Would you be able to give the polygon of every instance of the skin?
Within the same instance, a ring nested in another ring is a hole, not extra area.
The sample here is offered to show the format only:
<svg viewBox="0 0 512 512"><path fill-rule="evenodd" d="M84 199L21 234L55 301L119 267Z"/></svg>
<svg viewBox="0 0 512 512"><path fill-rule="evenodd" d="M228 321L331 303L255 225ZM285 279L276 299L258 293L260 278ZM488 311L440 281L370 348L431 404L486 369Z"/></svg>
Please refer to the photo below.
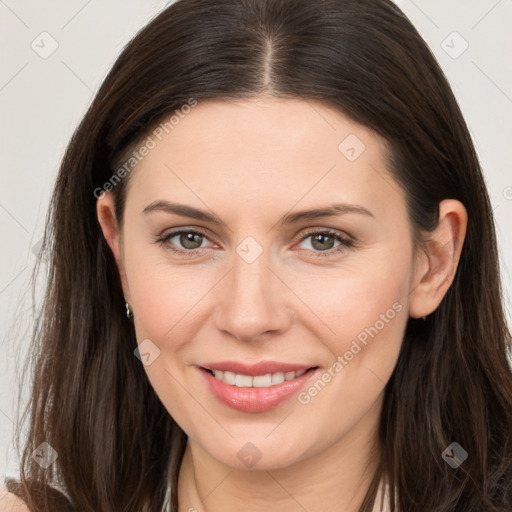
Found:
<svg viewBox="0 0 512 512"><path fill-rule="evenodd" d="M0 488L0 512L30 512L29 508L26 506L25 502L13 494L8 492L3 484Z"/></svg>
<svg viewBox="0 0 512 512"><path fill-rule="evenodd" d="M408 316L419 318L436 310L452 281L466 230L467 216L462 204L452 199L441 202L439 226L422 249L414 247L404 193L385 169L384 141L371 131L322 103L261 97L254 100L201 102L150 151L130 174L122 229L115 218L112 192L106 192L97 202L98 221L118 264L126 300L131 306L138 343L149 338L161 352L144 370L161 401L189 437L179 479L179 511L357 511L362 502L379 457L377 433L384 388L396 364ZM220 403L208 390L196 365L230 359L249 363L272 360L319 366L321 376L366 328L372 326L395 304L396 313L308 404L301 403L295 396L273 409L260 413L238 412ZM281 215L340 202L365 207L372 215L353 212L283 225L277 223ZM221 218L225 226L160 211L143 213L144 208L159 199L191 205ZM154 240L178 228L189 228L205 233L192 250L197 255L172 253L169 245L190 251L178 235L164 245ZM352 162L337 147L350 134L355 134L367 148ZM264 251L250 264L235 249L249 235ZM256 446L262 458L249 469L236 455L248 441ZM338 252L339 240L315 241L314 234L330 229L356 242Z"/></svg>

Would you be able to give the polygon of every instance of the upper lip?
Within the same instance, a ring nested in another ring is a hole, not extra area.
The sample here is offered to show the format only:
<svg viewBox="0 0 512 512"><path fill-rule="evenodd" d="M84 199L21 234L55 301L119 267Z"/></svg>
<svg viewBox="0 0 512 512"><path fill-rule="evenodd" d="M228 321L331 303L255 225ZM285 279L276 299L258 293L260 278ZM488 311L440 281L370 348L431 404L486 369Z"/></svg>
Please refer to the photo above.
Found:
<svg viewBox="0 0 512 512"><path fill-rule="evenodd" d="M263 375L271 373L283 372L284 373L294 371L306 370L314 367L316 365L287 363L274 361L264 361L254 364L247 364L235 361L220 361L218 362L205 363L201 365L202 368L210 370L214 370L229 371L238 374L253 376Z"/></svg>

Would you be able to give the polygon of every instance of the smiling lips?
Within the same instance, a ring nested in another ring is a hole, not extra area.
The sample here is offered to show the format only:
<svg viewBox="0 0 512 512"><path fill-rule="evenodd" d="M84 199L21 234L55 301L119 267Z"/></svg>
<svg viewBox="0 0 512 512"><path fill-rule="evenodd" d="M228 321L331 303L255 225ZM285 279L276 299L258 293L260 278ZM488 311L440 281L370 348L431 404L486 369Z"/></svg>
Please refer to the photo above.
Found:
<svg viewBox="0 0 512 512"><path fill-rule="evenodd" d="M271 361L248 365L234 361L223 361L225 362L208 363L203 366L204 369L210 370L215 377L227 384L239 387L268 387L279 384L299 377L312 367L308 365L301 365Z"/></svg>
<svg viewBox="0 0 512 512"><path fill-rule="evenodd" d="M217 370L213 370L214 377L224 382L227 384L239 387L269 387L275 385L281 384L282 382L292 380L304 374L307 370L301 370L297 372L292 371L287 373L282 372L268 373L263 375L251 376L227 371Z"/></svg>
<svg viewBox="0 0 512 512"><path fill-rule="evenodd" d="M222 361L218 362L206 363L201 365L204 369L211 370L227 371L242 375L253 376L264 375L268 373L287 372L297 372L303 370L308 370L316 365L299 364L285 363L273 361L264 361L254 364L246 364L235 361Z"/></svg>
<svg viewBox="0 0 512 512"><path fill-rule="evenodd" d="M261 412L275 407L295 393L309 379L316 369L316 366L274 362L262 362L252 365L231 361L212 363L206 363L199 368L206 379L210 390L221 402L230 407L246 412Z"/></svg>

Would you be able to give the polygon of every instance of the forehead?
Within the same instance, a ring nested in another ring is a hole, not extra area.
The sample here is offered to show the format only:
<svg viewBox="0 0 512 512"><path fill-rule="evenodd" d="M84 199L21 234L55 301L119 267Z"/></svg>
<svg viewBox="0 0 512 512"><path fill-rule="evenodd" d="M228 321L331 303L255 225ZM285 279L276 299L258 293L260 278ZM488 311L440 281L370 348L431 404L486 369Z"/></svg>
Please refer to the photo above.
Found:
<svg viewBox="0 0 512 512"><path fill-rule="evenodd" d="M141 201L149 202L159 196L183 194L197 202L198 198L208 198L216 201L220 198L243 198L246 203L260 200L262 196L290 207L301 198L302 206L320 201L349 201L359 202L366 197L366 201L378 204L383 196L391 199L393 195L403 202L403 194L386 170L385 141L371 130L353 121L339 111L322 103L292 99L260 98L252 100L208 100L167 119L152 129L142 143L152 147L137 165L130 179L130 185Z"/></svg>
<svg viewBox="0 0 512 512"><path fill-rule="evenodd" d="M219 155L244 157L248 152L273 159L276 153L283 153L290 150L303 156L309 154L317 158L337 158L342 149L338 146L348 135L352 135L351 140L358 145L356 155L345 154L348 160L354 161L364 148L373 153L384 145L384 141L368 128L356 123L339 111L322 103L296 99L282 99L265 97L248 100L209 100L201 103L179 115L172 115L163 119L161 123L152 129L150 135L158 146L163 142L191 145L205 149L212 153ZM151 152L155 157L158 152Z"/></svg>

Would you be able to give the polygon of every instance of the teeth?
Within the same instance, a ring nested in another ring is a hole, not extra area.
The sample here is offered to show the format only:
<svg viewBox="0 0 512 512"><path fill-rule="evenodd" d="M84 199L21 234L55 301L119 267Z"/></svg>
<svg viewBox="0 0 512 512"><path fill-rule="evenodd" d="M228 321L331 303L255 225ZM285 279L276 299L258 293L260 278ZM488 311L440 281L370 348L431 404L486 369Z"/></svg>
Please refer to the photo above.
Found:
<svg viewBox="0 0 512 512"><path fill-rule="evenodd" d="M272 376L271 374L267 374L265 375L252 377L252 387L270 387L272 384Z"/></svg>
<svg viewBox="0 0 512 512"><path fill-rule="evenodd" d="M253 382L253 378L250 376L236 374L235 381L235 385L238 387L252 387Z"/></svg>
<svg viewBox="0 0 512 512"><path fill-rule="evenodd" d="M278 372L271 375L271 384L274 385L280 384L285 381L285 376L283 372Z"/></svg>
<svg viewBox="0 0 512 512"><path fill-rule="evenodd" d="M256 376L249 376L241 374L236 374L232 372L228 371L213 370L215 378L221 380L227 384L239 387L268 387L282 383L282 382L294 379L304 374L307 370L302 370L295 372L277 372L273 374L269 374Z"/></svg>

